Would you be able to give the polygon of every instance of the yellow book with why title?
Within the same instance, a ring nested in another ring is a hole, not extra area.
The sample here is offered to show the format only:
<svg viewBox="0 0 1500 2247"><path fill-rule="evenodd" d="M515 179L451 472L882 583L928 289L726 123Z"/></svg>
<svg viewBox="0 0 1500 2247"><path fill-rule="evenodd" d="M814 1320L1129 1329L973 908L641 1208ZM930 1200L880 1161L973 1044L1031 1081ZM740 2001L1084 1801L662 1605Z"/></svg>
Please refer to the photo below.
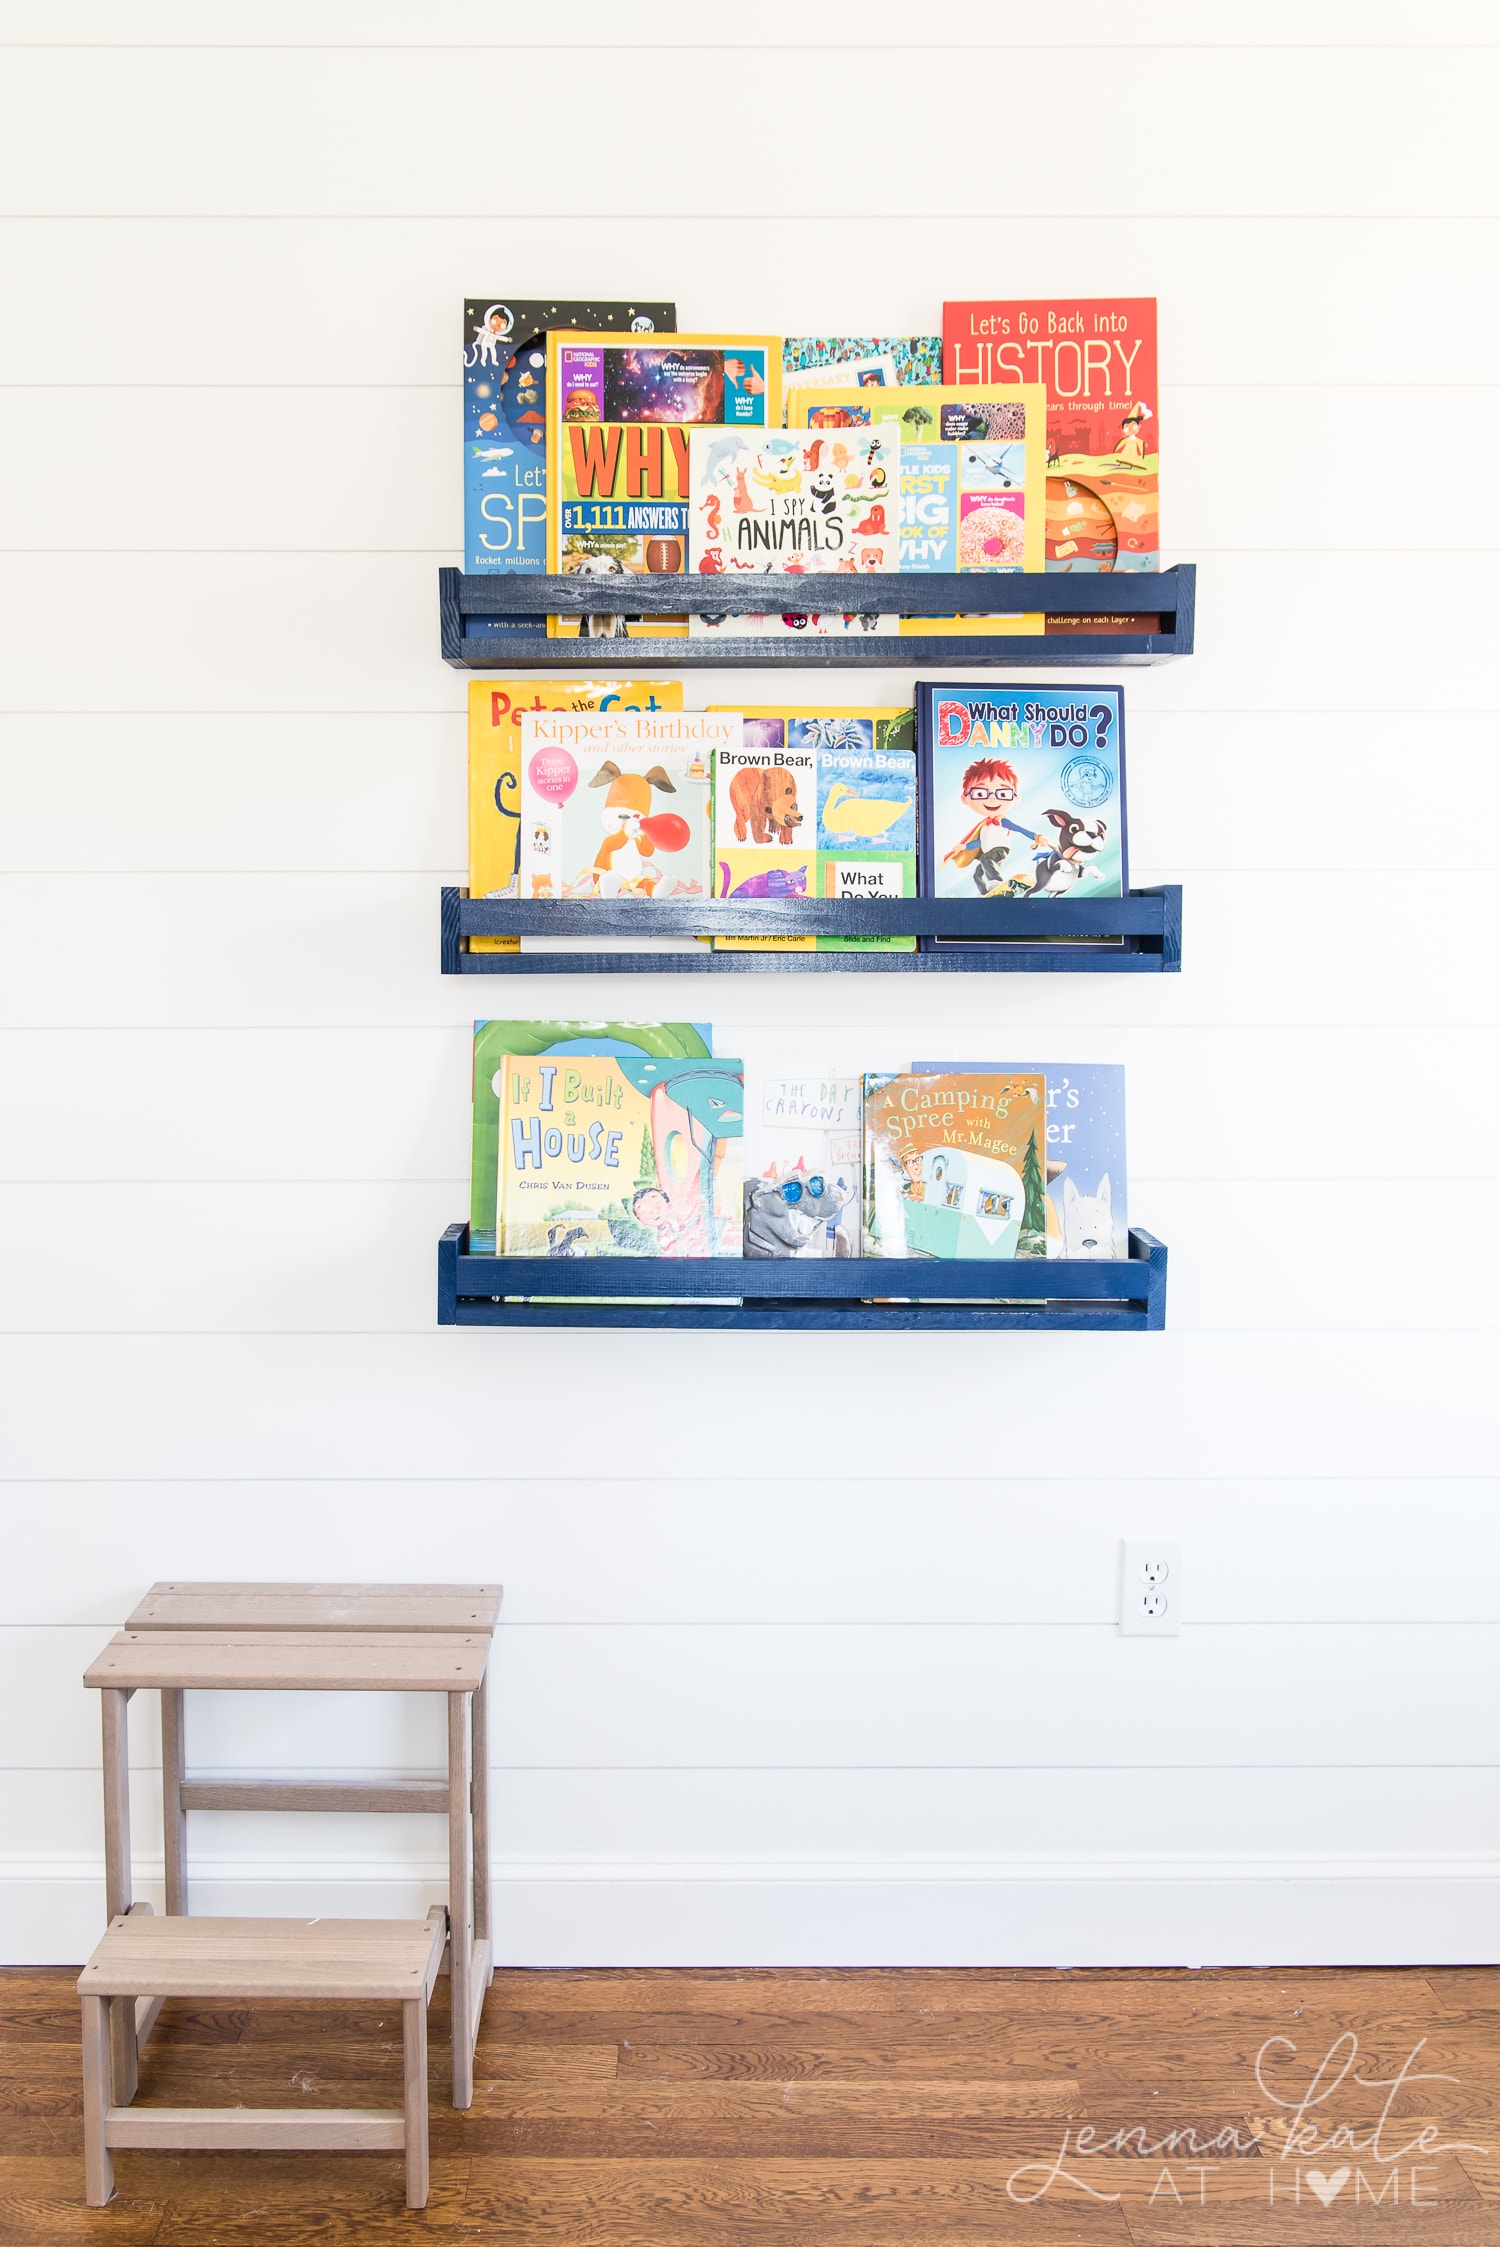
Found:
<svg viewBox="0 0 1500 2247"><path fill-rule="evenodd" d="M738 432L780 429L782 338L767 335L558 333L549 341L547 429L549 483L548 570L555 574L579 574L599 579L600 610L629 608L629 578L679 576L686 572L690 499L688 430L706 425ZM548 619L549 636L598 638L681 637L687 633L686 616L629 618L622 612Z"/></svg>

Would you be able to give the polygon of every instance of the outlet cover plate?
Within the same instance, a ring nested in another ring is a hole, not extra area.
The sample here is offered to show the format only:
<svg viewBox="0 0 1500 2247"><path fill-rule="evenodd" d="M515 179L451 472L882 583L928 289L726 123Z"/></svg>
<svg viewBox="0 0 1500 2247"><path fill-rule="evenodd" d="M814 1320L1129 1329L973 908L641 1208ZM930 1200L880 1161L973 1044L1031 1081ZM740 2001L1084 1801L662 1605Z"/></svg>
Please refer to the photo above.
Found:
<svg viewBox="0 0 1500 2247"><path fill-rule="evenodd" d="M1160 1637L1180 1635L1183 1589L1183 1548L1179 1542L1160 1539L1123 1539L1119 1617L1119 1634Z"/></svg>

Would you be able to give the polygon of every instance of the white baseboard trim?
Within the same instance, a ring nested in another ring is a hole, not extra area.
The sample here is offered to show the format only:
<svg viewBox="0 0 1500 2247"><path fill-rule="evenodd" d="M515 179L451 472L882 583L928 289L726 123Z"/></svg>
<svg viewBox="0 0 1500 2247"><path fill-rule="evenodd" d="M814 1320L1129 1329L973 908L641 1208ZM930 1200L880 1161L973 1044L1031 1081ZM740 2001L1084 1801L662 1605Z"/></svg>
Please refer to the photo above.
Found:
<svg viewBox="0 0 1500 2247"><path fill-rule="evenodd" d="M1500 1860L1488 1856L1291 1858L1099 1856L1082 1859L694 1859L506 1858L494 1867L496 1962L519 1966L1019 1965L1044 1966L1463 1964L1500 1962ZM196 1913L225 1915L418 1916L447 1890L443 1859L209 1857L192 1860L190 1905ZM45 1858L0 1856L0 1960L10 1964L73 1963L89 1955L103 1922L102 1864L92 1856ZM160 1862L137 1860L136 1891L162 1909Z"/></svg>

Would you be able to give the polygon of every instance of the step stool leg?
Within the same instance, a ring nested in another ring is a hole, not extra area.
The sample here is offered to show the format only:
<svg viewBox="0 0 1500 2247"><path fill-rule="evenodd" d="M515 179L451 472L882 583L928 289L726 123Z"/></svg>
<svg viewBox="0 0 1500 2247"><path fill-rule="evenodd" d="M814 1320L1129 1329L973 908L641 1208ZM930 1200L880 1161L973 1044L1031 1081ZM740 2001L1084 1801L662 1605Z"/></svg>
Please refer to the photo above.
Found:
<svg viewBox="0 0 1500 2247"><path fill-rule="evenodd" d="M101 1691L104 1794L106 1918L111 1921L133 1909L127 1714L130 1692L108 1686ZM122 2005L112 2007L110 2025L113 2053L113 2091L115 2104L129 2105L137 2091L137 2042L133 2009Z"/></svg>
<svg viewBox="0 0 1500 2247"><path fill-rule="evenodd" d="M449 1868L450 1874L449 1920L450 1994L452 2037L452 2106L465 2110L472 2104L473 2064L472 2006L473 2000L473 1874L471 1848L470 1786L471 1696L465 1692L448 1693Z"/></svg>
<svg viewBox="0 0 1500 2247"><path fill-rule="evenodd" d="M426 2208L429 2186L427 1996L425 1987L420 1998L403 2003L404 2108L406 2203L410 2209Z"/></svg>
<svg viewBox="0 0 1500 2247"><path fill-rule="evenodd" d="M83 2113L86 2197L89 2207L105 2207L113 2194L113 2161L105 2142L105 2117L110 2101L110 2000L86 1994L82 1997ZM117 2010L133 2014L133 2001L121 2000Z"/></svg>
<svg viewBox="0 0 1500 2247"><path fill-rule="evenodd" d="M184 1774L184 1691L165 1688L161 1689L162 1782L164 1831L165 1909L167 1916L182 1916L187 1913L185 1855L185 1818L180 1797Z"/></svg>
<svg viewBox="0 0 1500 2247"><path fill-rule="evenodd" d="M491 1900L488 1717L489 1666L472 1697L472 1763L471 1796L473 1835L474 1933L478 1941L491 1938Z"/></svg>

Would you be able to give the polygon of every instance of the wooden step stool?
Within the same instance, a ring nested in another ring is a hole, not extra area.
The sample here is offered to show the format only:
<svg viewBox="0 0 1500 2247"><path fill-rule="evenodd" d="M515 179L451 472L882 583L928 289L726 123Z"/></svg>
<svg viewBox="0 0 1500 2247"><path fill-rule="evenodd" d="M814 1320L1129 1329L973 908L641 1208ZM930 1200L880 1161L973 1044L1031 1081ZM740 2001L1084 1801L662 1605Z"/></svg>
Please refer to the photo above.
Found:
<svg viewBox="0 0 1500 2247"><path fill-rule="evenodd" d="M167 1583L154 1586L130 1621L86 1671L83 1683L101 1693L104 1747L106 1911L112 1918L130 1912L132 1899L126 1704L136 1690L160 1690L166 1910L171 1917L188 1911L185 1815L191 1810L430 1812L446 1817L448 1827L453 2106L466 2109L472 2103L473 2053L491 1967L487 1715L488 1660L501 1596L500 1586L254 1585ZM438 1692L447 1705L447 1772L440 1778L388 1782L194 1779L185 1770L184 1693L201 1690ZM133 2040L121 2007L114 2018L116 2089L123 2104L133 2095L135 2049L149 2036L156 2009L145 2006Z"/></svg>
<svg viewBox="0 0 1500 2247"><path fill-rule="evenodd" d="M428 2192L427 2008L443 1951L447 1914L435 1905L425 1921L158 1918L141 1909L115 1918L78 1980L83 2020L85 2173L88 2205L104 2207L113 2192L112 2148L341 2150L404 2149L407 2207L423 2208ZM404 2100L402 2109L151 2108L114 2103L111 2093L111 2013L134 2013L135 2000L170 1997L206 2000L318 1999L403 2005Z"/></svg>

